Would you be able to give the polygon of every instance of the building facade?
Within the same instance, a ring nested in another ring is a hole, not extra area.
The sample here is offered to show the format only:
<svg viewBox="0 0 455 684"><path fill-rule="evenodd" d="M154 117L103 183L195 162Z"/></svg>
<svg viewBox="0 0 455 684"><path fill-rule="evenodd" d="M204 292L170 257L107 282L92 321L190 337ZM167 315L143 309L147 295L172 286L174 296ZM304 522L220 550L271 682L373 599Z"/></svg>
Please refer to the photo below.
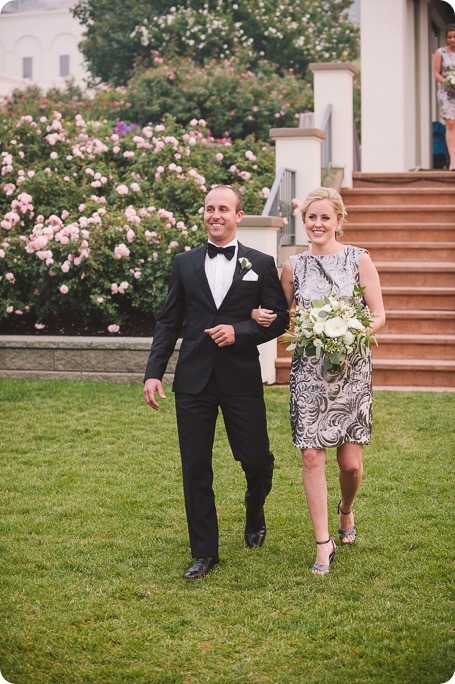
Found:
<svg viewBox="0 0 455 684"><path fill-rule="evenodd" d="M363 172L404 172L420 168L429 169L433 168L432 140L433 122L440 121L432 63L434 53L438 47L445 44L445 26L455 21L453 3L440 0L361 0L360 9L361 44L362 104L362 155L361 168Z"/></svg>
<svg viewBox="0 0 455 684"><path fill-rule="evenodd" d="M82 38L83 28L68 10L73 2L66 0L46 1L40 0L17 0L7 3L0 14L0 95L6 95L15 87L35 83L45 90L55 86L62 87L67 79L73 79L76 83L83 85L86 73L78 45Z"/></svg>

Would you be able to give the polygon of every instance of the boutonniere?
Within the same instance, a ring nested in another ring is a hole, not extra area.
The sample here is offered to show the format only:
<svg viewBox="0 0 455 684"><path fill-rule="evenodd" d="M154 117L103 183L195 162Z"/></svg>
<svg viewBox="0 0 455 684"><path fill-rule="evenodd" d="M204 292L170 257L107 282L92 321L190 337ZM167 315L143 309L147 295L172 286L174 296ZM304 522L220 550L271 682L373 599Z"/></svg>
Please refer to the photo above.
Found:
<svg viewBox="0 0 455 684"><path fill-rule="evenodd" d="M242 270L248 270L252 268L252 264L247 258L243 257L238 259L241 269Z"/></svg>

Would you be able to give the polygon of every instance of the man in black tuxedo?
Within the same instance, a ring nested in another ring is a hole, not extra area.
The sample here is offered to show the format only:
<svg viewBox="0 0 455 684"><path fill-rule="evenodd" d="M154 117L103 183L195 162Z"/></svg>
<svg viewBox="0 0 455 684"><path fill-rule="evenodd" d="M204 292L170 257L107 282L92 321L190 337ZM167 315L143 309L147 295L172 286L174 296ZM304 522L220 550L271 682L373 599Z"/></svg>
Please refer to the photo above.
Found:
<svg viewBox="0 0 455 684"><path fill-rule="evenodd" d="M241 194L228 186L217 186L208 193L205 201L204 220L209 242L202 247L175 256L166 303L157 323L144 378L144 398L155 411L159 406L154 393L165 399L161 381L185 320L186 326L175 371L173 390L175 394L178 431L182 463L184 495L191 550L195 562L184 575L185 580L205 576L218 562L218 526L213 487L212 452L218 408L222 410L228 439L235 459L240 462L246 477L246 524L244 536L247 545L252 548L263 545L266 533L264 501L272 486L274 457L269 448L265 407L257 345L278 337L287 327L289 320L287 305L272 257L237 243L236 229L243 216ZM262 327L251 318L251 311L260 307L273 319L268 327Z"/></svg>

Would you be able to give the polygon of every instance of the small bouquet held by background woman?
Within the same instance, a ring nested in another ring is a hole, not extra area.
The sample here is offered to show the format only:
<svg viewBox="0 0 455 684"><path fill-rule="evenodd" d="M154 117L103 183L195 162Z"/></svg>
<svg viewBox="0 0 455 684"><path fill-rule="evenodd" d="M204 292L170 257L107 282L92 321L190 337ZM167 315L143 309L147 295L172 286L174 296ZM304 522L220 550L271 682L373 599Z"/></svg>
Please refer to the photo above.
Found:
<svg viewBox="0 0 455 684"><path fill-rule="evenodd" d="M292 342L286 349L294 350L301 355L320 357L324 355L324 370L339 369L350 353L357 349L365 359L365 351L370 345L371 338L377 344L376 338L369 332L373 321L374 315L364 303L363 298L364 289L355 285L352 297L338 297L331 293L312 303L309 309L299 304L291 314L292 328L288 333L287 339Z"/></svg>
<svg viewBox="0 0 455 684"><path fill-rule="evenodd" d="M455 91L455 69L450 69L446 74L444 80L444 87L447 89L454 89Z"/></svg>

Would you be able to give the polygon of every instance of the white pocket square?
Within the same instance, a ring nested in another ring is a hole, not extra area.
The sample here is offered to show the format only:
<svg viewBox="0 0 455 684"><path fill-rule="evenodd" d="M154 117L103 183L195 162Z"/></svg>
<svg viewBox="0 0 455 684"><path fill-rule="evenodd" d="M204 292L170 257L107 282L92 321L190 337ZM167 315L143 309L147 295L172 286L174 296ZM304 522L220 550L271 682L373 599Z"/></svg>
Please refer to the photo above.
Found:
<svg viewBox="0 0 455 684"><path fill-rule="evenodd" d="M246 274L243 276L242 280L249 281L257 281L259 277L257 273L256 272L252 270L248 270Z"/></svg>

